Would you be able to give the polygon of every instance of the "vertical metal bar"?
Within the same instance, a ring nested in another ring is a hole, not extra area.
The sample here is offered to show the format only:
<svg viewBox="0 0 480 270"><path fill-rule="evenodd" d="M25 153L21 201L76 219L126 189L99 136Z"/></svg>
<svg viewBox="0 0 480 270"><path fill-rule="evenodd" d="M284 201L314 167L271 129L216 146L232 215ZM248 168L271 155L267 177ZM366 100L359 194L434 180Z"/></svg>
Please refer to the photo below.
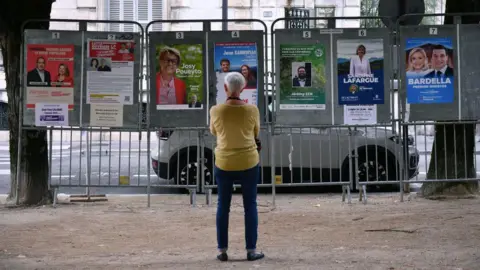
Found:
<svg viewBox="0 0 480 270"><path fill-rule="evenodd" d="M119 133L119 144L118 161L118 168L117 166L118 175L119 177L121 173L121 171L122 165L121 167L122 161L122 136L123 132L121 130ZM120 179L118 176L118 180L120 180Z"/></svg>
<svg viewBox="0 0 480 270"><path fill-rule="evenodd" d="M222 21L223 19L222 25L222 29L223 31L227 31L228 29L228 22L225 20L228 20L228 0L222 0Z"/></svg>
<svg viewBox="0 0 480 270"><path fill-rule="evenodd" d="M447 124L443 125L444 129L444 134L443 138L444 142L444 157L445 179L448 179L448 171L447 164L448 166L447 157L447 147L446 132L446 125Z"/></svg>
<svg viewBox="0 0 480 270"><path fill-rule="evenodd" d="M312 153L312 139L314 136L314 134L312 132L312 128L310 128L310 137L308 141L309 141L309 160L310 178L310 183L313 183L313 176Z"/></svg>
<svg viewBox="0 0 480 270"><path fill-rule="evenodd" d="M298 183L303 183L303 169L304 171L303 162L303 128L300 128L300 141L299 145L300 157L300 182ZM293 153L292 156L292 161L291 159L292 167L292 172L293 170ZM291 137L291 143L292 141L293 142L293 133ZM292 148L293 147L293 143L292 144Z"/></svg>
<svg viewBox="0 0 480 270"><path fill-rule="evenodd" d="M127 175L130 179L131 173L131 148L132 146L131 141L132 137L132 133L133 132L129 131L129 142L128 159L128 170ZM140 155L140 152L138 152L138 155ZM121 172L118 174L121 175ZM121 140L120 143L121 145Z"/></svg>
<svg viewBox="0 0 480 270"><path fill-rule="evenodd" d="M48 186L48 190L50 190L50 188L52 177L52 170L53 166L52 165L53 147L53 127L50 127L49 134L49 150L48 150L50 154L49 157L49 161ZM60 157L60 166L59 181L59 185L61 185L61 155Z"/></svg>
<svg viewBox="0 0 480 270"><path fill-rule="evenodd" d="M437 181L438 177L438 164L437 160L438 162L437 156L439 155L438 151L437 144L436 136L434 136L434 147L433 145L434 149L433 150L435 151L435 155L433 156L435 165L435 178ZM440 130L440 127L439 128Z"/></svg>
<svg viewBox="0 0 480 270"><path fill-rule="evenodd" d="M70 146L69 150L70 154L69 163L69 179L68 184L71 185L72 175L72 152L73 144L73 131L70 127ZM80 150L81 152L81 149ZM81 161L81 158L80 159ZM80 174L81 176L81 173Z"/></svg>
<svg viewBox="0 0 480 270"><path fill-rule="evenodd" d="M86 159L87 157L86 165L86 169L87 173L86 178L87 184L86 182L87 187L86 188L86 193L89 200L90 196L90 192L91 176L91 138L92 135L91 128L88 128L87 132L86 144Z"/></svg>
<svg viewBox="0 0 480 270"><path fill-rule="evenodd" d="M458 178L457 169L457 152L456 145L457 147L456 134L456 129L457 125L454 124L453 126L454 134L454 139L453 143L454 149L454 170L455 178ZM461 103L460 101L459 103Z"/></svg>
<svg viewBox="0 0 480 270"><path fill-rule="evenodd" d="M464 166L465 176L463 176L467 179L469 178L468 175L467 157L466 138L466 127L467 126L463 125L463 134L464 152ZM477 178L477 174L476 173L477 169L476 162L476 142L474 139L474 152L473 150L474 158L474 162L475 174L474 178ZM475 128L474 131L475 133ZM475 137L475 134L474 135Z"/></svg>
<svg viewBox="0 0 480 270"><path fill-rule="evenodd" d="M424 150L425 156L424 154L425 166L425 172L427 178L429 165L428 160L427 143L427 137L426 124L423 125L424 129Z"/></svg>
<svg viewBox="0 0 480 270"><path fill-rule="evenodd" d="M456 45L458 49L456 51L457 60L457 64L459 68L457 68L457 78L460 78L456 80L458 85L458 101L459 99L458 106L458 120L462 120L462 101L461 103L462 97L462 85L461 68L460 68L462 63L461 58L460 31L461 17L455 15L454 19L456 26Z"/></svg>
<svg viewBox="0 0 480 270"><path fill-rule="evenodd" d="M150 59L149 40L148 38L144 39L144 35L148 36L148 28L151 25L148 25L147 29L142 29L141 44L142 58L143 56L143 51L146 47L146 60L147 64L146 71L146 78L147 83L146 92L147 101L146 106L146 114L145 118L147 135L147 161L148 159L147 166L147 207L149 208L151 205L151 195L150 197L151 189L151 185L150 172L152 169L152 162L148 161L151 155L151 138L150 115L150 96L151 92L150 77L150 70L151 66ZM141 61L142 72L143 74L143 61ZM157 163L157 170L160 170ZM139 182L140 180L140 174L139 177Z"/></svg>
<svg viewBox="0 0 480 270"><path fill-rule="evenodd" d="M110 129L109 134L109 138L110 136L109 143L109 148L108 153L109 151L108 162L108 186L112 185L111 184L111 178L112 180L111 174L112 176L111 168L112 152L111 153L112 143L112 132ZM121 140L120 143L121 145Z"/></svg>
<svg viewBox="0 0 480 270"><path fill-rule="evenodd" d="M275 164L275 158L274 153L275 155L274 147L275 149L274 136L274 125L270 123L270 134L271 138L269 143L270 145L269 149L270 154L271 170L271 175L272 195L272 204L274 208L276 204L276 189Z"/></svg>
<svg viewBox="0 0 480 270"><path fill-rule="evenodd" d="M333 181L332 170L332 161L330 157L329 160L329 182L331 182ZM331 128L328 128L329 132L329 157L333 156L332 155L332 151L331 136Z"/></svg>
<svg viewBox="0 0 480 270"><path fill-rule="evenodd" d="M204 138L205 132L206 131L202 130L198 133L200 133L200 145L201 149L200 156L200 162L201 163L197 164L197 172L198 170L201 174L200 178L197 178L197 190L200 189L200 191L204 191L205 187L205 172L204 168L205 164L205 143ZM200 179L200 185L198 185L199 183L198 179Z"/></svg>
<svg viewBox="0 0 480 270"><path fill-rule="evenodd" d="M103 127L100 127L99 136L99 148L98 153L99 151L99 156L98 169L99 167L98 174L98 185L101 185L101 181L103 174L101 165L102 161L102 148L103 134Z"/></svg>

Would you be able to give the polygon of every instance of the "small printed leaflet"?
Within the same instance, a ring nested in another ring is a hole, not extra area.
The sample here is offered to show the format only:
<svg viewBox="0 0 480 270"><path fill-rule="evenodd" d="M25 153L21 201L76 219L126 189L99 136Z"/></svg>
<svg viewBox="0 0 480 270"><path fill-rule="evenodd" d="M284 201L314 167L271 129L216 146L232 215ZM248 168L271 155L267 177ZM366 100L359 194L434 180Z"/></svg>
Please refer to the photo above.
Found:
<svg viewBox="0 0 480 270"><path fill-rule="evenodd" d="M123 127L123 105L117 105L91 104L90 108L90 126L105 127Z"/></svg>
<svg viewBox="0 0 480 270"><path fill-rule="evenodd" d="M377 124L377 109L376 105L344 105L344 125L360 125Z"/></svg>
<svg viewBox="0 0 480 270"><path fill-rule="evenodd" d="M35 126L69 126L68 111L68 104L51 104L37 103L35 107Z"/></svg>

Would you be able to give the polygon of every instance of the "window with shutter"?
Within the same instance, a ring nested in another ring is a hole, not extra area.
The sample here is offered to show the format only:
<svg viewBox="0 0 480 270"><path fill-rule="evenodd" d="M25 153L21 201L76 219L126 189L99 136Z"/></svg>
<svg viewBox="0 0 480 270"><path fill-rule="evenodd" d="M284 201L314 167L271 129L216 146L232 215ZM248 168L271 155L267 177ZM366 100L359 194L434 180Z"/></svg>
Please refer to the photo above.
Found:
<svg viewBox="0 0 480 270"><path fill-rule="evenodd" d="M128 21L136 21L135 14L136 9L134 4L134 0L123 0L123 20ZM127 24L123 24L123 31L126 32L133 32L134 30L135 25L130 23L125 23Z"/></svg>
<svg viewBox="0 0 480 270"><path fill-rule="evenodd" d="M138 4L138 15L137 17L139 22L146 21L148 21L149 17L149 0L137 0Z"/></svg>
<svg viewBox="0 0 480 270"><path fill-rule="evenodd" d="M151 20L161 20L163 16L162 17L163 11L163 0L150 0L152 3L152 13ZM151 26L154 28L151 30L156 31L161 31L162 29L162 23L157 23Z"/></svg>
<svg viewBox="0 0 480 270"><path fill-rule="evenodd" d="M109 0L109 4L108 8L109 14L109 20L121 20L121 16L120 15L121 11L120 10L121 4L121 0ZM116 23L111 23L110 26L110 31L120 31L120 24Z"/></svg>
<svg viewBox="0 0 480 270"><path fill-rule="evenodd" d="M109 13L108 20L114 20L137 21L144 27L152 20L161 20L163 12L163 0L107 0ZM112 23L110 26L110 31L130 32L138 30L136 26L131 24L124 24ZM162 24L155 24L149 30L158 31L162 29Z"/></svg>

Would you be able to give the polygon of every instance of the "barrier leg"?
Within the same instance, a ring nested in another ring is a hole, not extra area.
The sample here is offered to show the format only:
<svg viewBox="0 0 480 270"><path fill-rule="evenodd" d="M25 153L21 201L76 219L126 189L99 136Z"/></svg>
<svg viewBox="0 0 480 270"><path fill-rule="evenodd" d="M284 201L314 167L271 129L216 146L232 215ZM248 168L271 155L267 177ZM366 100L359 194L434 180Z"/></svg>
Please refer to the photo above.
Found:
<svg viewBox="0 0 480 270"><path fill-rule="evenodd" d="M53 207L56 207L58 200L58 189L59 188L55 187L53 189L54 192L53 197Z"/></svg>
<svg viewBox="0 0 480 270"><path fill-rule="evenodd" d="M367 204L367 198L366 185L362 185L362 191L364 198L364 199L363 203L366 204Z"/></svg>
<svg viewBox="0 0 480 270"><path fill-rule="evenodd" d="M342 185L342 202L345 202L346 192L346 186L344 185Z"/></svg>
<svg viewBox="0 0 480 270"><path fill-rule="evenodd" d="M349 186L346 186L347 192L347 201L348 199L347 203L350 204L351 204L351 194Z"/></svg>
<svg viewBox="0 0 480 270"><path fill-rule="evenodd" d="M211 205L212 191L212 189L211 188L207 188L206 193L205 191L206 197L206 205L209 206Z"/></svg>
<svg viewBox="0 0 480 270"><path fill-rule="evenodd" d="M190 199L190 203L192 206L193 207L197 206L196 205L196 189L189 189Z"/></svg>

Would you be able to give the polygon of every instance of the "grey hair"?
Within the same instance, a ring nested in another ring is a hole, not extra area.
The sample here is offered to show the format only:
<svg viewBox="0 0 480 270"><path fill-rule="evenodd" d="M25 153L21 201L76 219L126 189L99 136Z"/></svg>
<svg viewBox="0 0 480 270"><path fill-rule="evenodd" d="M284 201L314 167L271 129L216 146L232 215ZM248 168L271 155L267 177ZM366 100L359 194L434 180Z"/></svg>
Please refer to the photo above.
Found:
<svg viewBox="0 0 480 270"><path fill-rule="evenodd" d="M245 86L246 85L246 81L244 77L241 73L237 72L229 72L225 77L224 81L229 93L237 93L241 91Z"/></svg>

